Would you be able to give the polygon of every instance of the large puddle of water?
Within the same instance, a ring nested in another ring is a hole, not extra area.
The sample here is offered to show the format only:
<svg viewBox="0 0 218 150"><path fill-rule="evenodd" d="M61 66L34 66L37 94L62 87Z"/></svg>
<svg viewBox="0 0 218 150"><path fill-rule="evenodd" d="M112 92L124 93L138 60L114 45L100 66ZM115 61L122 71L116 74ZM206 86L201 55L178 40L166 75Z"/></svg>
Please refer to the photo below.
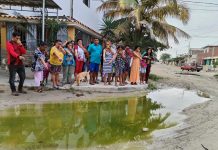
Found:
<svg viewBox="0 0 218 150"><path fill-rule="evenodd" d="M183 109L193 104L200 103L208 100L197 96L196 92L184 90L185 89L167 89L165 90L155 91L143 97L135 97L115 99L110 99L102 101L77 102L67 103L45 104L40 104L20 105L0 111L0 149L64 149L90 148L138 140L148 140L152 138L152 132L172 127L179 123L184 118L180 113Z"/></svg>

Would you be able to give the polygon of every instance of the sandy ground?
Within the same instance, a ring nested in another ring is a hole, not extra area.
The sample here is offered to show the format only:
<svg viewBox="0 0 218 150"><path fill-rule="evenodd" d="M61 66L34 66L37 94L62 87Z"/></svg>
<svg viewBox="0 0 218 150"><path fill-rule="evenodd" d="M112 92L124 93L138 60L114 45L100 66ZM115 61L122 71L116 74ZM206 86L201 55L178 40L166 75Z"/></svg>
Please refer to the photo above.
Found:
<svg viewBox="0 0 218 150"><path fill-rule="evenodd" d="M188 127L178 131L175 135L168 137L163 137L155 138L152 143L147 149L156 150L204 150L201 144L202 144L210 150L218 150L218 141L217 143L218 135L218 81L213 76L217 73L211 72L207 72L203 71L199 73L195 72L198 76L188 75L182 75L177 73L181 73L180 68L174 66L170 66L162 64L154 64L152 67L152 73L161 76L165 78L161 80L157 83L159 88L172 87L176 87L189 89L194 90L200 90L210 95L211 95L211 101L201 104L193 106L184 110L184 113L189 117L185 121ZM4 85L0 85L0 109L4 109L11 106L18 104L40 103L55 102L66 102L78 100L95 100L104 99L105 97L109 97L113 98L126 96L143 95L146 93L145 91L131 92L123 94L124 93L98 93L86 92L64 91L51 91L40 94L35 92L31 90L28 90L28 94L21 97L14 97L10 96L10 91L8 87ZM128 149L138 149L137 146L141 144L137 142L133 144L125 144ZM140 143L143 145L145 143ZM123 148L123 144L121 147Z"/></svg>
<svg viewBox="0 0 218 150"><path fill-rule="evenodd" d="M111 99L121 97L138 96L142 95L140 96L146 95L146 91L138 91L125 93L125 96L122 92L116 93L111 93L91 92L86 92L70 90L52 90L44 91L43 93L39 93L35 92L32 88L25 88L25 90L29 93L27 94L23 94L17 97L13 96L11 96L9 87L5 85L0 85L0 109L4 109L8 107L13 107L14 105L25 104L33 104L52 103L65 103L75 101L85 101L89 100L94 101L101 101L106 99L104 98Z"/></svg>
<svg viewBox="0 0 218 150"><path fill-rule="evenodd" d="M178 134L172 137L162 138L164 137L154 139L153 144L148 148L154 150L185 150L204 150L203 146L210 150L218 150L218 141L217 143L218 135L218 125L217 127L218 121L218 81L213 76L218 73L214 72L209 72L203 71L199 73L195 72L194 74L199 75L199 76L176 74L181 73L180 68L174 66L170 66L161 64L155 64L152 69L152 73L153 73L166 78L159 82L159 87L164 88L165 86L180 87L189 89L200 90L210 95L212 100L202 104L193 106L184 110L184 113L189 117L185 121L188 127L177 132Z"/></svg>

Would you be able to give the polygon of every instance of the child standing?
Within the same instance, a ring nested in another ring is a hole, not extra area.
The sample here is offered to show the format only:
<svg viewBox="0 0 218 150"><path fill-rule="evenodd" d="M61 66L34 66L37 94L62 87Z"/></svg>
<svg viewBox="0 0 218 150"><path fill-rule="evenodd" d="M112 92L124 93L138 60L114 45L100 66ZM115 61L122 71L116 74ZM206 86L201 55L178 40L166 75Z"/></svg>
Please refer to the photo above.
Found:
<svg viewBox="0 0 218 150"><path fill-rule="evenodd" d="M50 69L49 58L49 54L46 50L44 53L45 57L45 62L47 66L47 70L46 68L44 68L43 73L43 80L41 84L41 86L46 86L48 84L48 80Z"/></svg>
<svg viewBox="0 0 218 150"><path fill-rule="evenodd" d="M117 53L115 54L113 59L115 60L115 75L116 73L115 80L115 86L117 86L117 83L119 77L119 84L120 86L124 86L125 85L124 80L125 76L124 72L125 66L125 56L123 51L123 47L122 46L118 46L117 49Z"/></svg>
<svg viewBox="0 0 218 150"><path fill-rule="evenodd" d="M41 42L39 46L35 51L34 56L35 61L34 76L36 91L40 93L42 92L41 82L43 81L43 71L44 69L48 69L48 67L46 63L45 62L45 57L44 53L47 47L47 45L43 42Z"/></svg>
<svg viewBox="0 0 218 150"><path fill-rule="evenodd" d="M146 59L142 59L140 65L140 84L145 84L146 76L146 72L147 66Z"/></svg>

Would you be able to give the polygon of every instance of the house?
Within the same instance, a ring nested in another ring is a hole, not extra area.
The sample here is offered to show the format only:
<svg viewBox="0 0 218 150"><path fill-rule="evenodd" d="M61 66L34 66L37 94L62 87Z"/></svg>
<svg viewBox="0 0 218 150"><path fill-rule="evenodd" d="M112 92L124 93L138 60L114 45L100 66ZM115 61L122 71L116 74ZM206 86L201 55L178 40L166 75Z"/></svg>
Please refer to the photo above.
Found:
<svg viewBox="0 0 218 150"><path fill-rule="evenodd" d="M70 40L83 39L85 46L90 42L91 37L95 37L102 38L98 31L98 26L100 23L100 19L96 12L96 8L101 4L88 0L79 1L65 0L64 4L62 0L46 0L46 21L55 21L62 24L59 28L57 34L57 38L63 41ZM14 4L14 1L10 0L10 4L4 3L10 6L4 10L4 13L0 14L0 57L1 59L6 57L6 41L11 39L12 32L17 31L21 33L21 40L25 45L27 49L27 56L31 56L36 47L38 42L41 41L42 29L41 23L42 25L41 8L37 8L41 6L41 0L35 0L33 4L31 1L22 0ZM45 39L48 40L53 33L46 31L45 35ZM27 62L28 64L31 62L30 57ZM24 28L25 32L22 30L19 28ZM13 4L17 6L12 7ZM4 1L0 0L0 3ZM25 3L20 2L25 1Z"/></svg>
<svg viewBox="0 0 218 150"><path fill-rule="evenodd" d="M187 62L187 63L191 63L199 61L198 60L198 54L202 53L203 51L203 49L201 48L190 48L188 53Z"/></svg>
<svg viewBox="0 0 218 150"><path fill-rule="evenodd" d="M218 45L210 45L206 46L202 48L204 50L201 53L197 54L197 61L199 64L206 65L212 65L214 61L215 62L218 61Z"/></svg>

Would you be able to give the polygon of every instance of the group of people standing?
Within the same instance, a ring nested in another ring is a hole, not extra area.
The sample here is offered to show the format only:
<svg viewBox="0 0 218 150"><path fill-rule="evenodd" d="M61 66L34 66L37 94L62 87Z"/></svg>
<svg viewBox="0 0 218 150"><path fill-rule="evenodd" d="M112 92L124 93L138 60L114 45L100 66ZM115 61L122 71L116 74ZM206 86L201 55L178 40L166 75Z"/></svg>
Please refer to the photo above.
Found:
<svg viewBox="0 0 218 150"><path fill-rule="evenodd" d="M141 46L137 46L132 51L128 45L124 47L120 45L116 46L116 48L112 48L112 44L109 40L103 43L103 48L99 43L99 39L95 38L89 45L85 47L83 43L82 39L78 39L75 44L74 41L69 41L63 42L59 40L56 40L53 47L51 48L49 54L46 50L48 45L44 42L41 42L38 47L35 51L33 59L32 70L34 73L35 85L37 88L37 92L42 92L42 86L48 79L48 75L50 72L53 86L54 89L57 89L61 86L65 84L73 84L78 75L83 72L89 72L90 76L90 85L98 84L99 80L98 79L99 74L101 74L102 80L104 83L104 85L110 84L115 80L115 86L118 86L118 81L120 86L124 86L130 81L131 85L137 85L137 83L144 84L148 82L148 77L150 72L151 64L153 57L152 53L153 49L149 48L145 53L141 53ZM12 95L18 96L20 91L20 93L26 93L23 89L23 85L25 78L25 70L23 62L26 59L22 56L26 54L26 50L20 41L20 35L17 33L13 33L11 41L7 42L8 60L9 70L10 76L9 81L12 92ZM16 90L14 82L16 73L18 73L20 80L18 91ZM63 77L61 81L59 76L62 71Z"/></svg>
<svg viewBox="0 0 218 150"><path fill-rule="evenodd" d="M106 43L106 47L103 51L103 78L105 86L108 82L109 86L113 80L113 77L115 77L115 86L118 86L118 80L119 82L119 86L124 86L129 83L127 82L128 78L131 84L132 85L136 85L140 80L140 84L144 84L148 82L148 78L150 73L151 63L153 59L152 53L153 49L151 48L150 47L147 51L142 54L141 53L141 48L140 46L136 46L134 50L131 50L129 46L128 45L125 47L121 46L117 46L117 48L115 52L111 47L111 43L112 42L108 41Z"/></svg>

